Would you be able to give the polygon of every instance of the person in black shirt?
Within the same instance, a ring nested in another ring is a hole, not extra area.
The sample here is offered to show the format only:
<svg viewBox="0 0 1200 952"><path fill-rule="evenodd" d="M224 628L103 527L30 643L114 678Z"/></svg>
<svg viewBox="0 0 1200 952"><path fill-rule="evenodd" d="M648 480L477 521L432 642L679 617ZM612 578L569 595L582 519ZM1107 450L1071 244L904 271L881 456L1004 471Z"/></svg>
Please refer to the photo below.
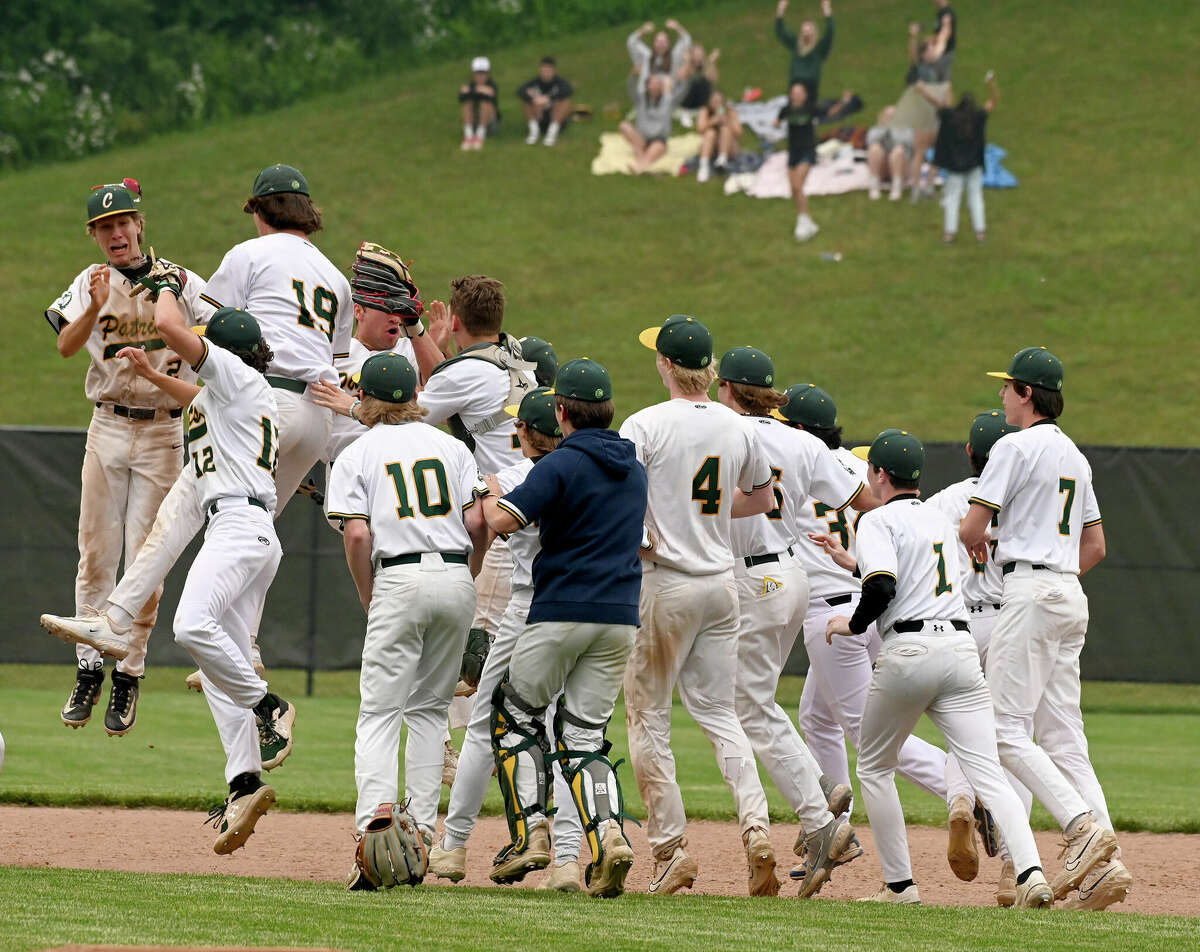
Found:
<svg viewBox="0 0 1200 952"><path fill-rule="evenodd" d="M708 54L700 44L693 44L689 49L683 65L677 72L676 81L687 90L679 107L688 110L699 110L707 104L719 79L719 72L716 64L720 56L720 49L714 49Z"/></svg>
<svg viewBox="0 0 1200 952"><path fill-rule="evenodd" d="M496 84L490 74L490 60L484 56L477 56L471 61L472 78L460 87L458 99L460 104L464 129L461 147L463 151L481 149L485 137L496 132L500 117Z"/></svg>
<svg viewBox="0 0 1200 952"><path fill-rule="evenodd" d="M571 98L574 89L569 82L557 73L556 62L552 56L546 56L540 61L537 76L523 84L517 91L517 96L522 100L524 113L528 124L526 144L535 145L544 127L545 131L544 146L554 146L563 124L571 114Z"/></svg>
<svg viewBox="0 0 1200 952"><path fill-rule="evenodd" d="M776 127L786 120L788 131L788 175L798 215L793 237L800 241L807 241L816 235L819 228L809 215L807 198L804 193L804 184L812 165L816 163L816 140L814 126L814 104L809 86L801 81L793 81L789 89L788 102L780 111L775 122Z"/></svg>
<svg viewBox="0 0 1200 952"><path fill-rule="evenodd" d="M957 17L948 0L932 0L938 9L934 25L933 40L941 81L950 81L957 39Z"/></svg>

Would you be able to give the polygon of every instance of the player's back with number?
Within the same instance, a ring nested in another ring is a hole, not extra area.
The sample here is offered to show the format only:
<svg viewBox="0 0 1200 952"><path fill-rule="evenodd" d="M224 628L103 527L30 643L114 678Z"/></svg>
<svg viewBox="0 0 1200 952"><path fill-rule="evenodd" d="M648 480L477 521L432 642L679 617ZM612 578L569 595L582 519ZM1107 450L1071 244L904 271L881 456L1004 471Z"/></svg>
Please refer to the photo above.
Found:
<svg viewBox="0 0 1200 952"><path fill-rule="evenodd" d="M649 480L648 505L646 521L652 537L655 561L692 575L705 575L726 571L732 567L731 522L735 488L749 493L773 480L770 471L751 430L739 415L721 404L673 399L642 410L627 419L619 433L634 443Z"/></svg>

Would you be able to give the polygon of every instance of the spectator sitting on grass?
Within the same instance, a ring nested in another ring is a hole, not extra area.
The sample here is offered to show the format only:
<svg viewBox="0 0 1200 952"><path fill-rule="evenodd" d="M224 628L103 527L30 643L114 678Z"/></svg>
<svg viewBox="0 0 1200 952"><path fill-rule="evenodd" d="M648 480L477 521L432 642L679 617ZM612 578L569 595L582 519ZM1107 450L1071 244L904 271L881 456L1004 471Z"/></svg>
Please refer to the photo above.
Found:
<svg viewBox="0 0 1200 952"><path fill-rule="evenodd" d="M516 93L523 103L523 109L528 125L526 144L533 145L537 143L541 130L545 130L544 146L555 146L560 129L570 116L573 88L567 80L557 73L556 62L552 56L544 56L540 62L537 76L520 86Z"/></svg>
<svg viewBox="0 0 1200 952"><path fill-rule="evenodd" d="M896 107L891 104L879 112L877 124L867 131L867 160L869 172L869 198L876 201L881 195L881 183L890 181L889 200L896 201L900 199L913 151L913 133L911 129L897 126L894 122Z"/></svg>
<svg viewBox="0 0 1200 952"><path fill-rule="evenodd" d="M461 147L463 151L481 149L486 135L494 135L497 130L500 117L498 106L497 87L490 74L490 60L485 56L476 56L471 63L472 78L460 87L459 96L464 131Z"/></svg>
<svg viewBox="0 0 1200 952"><path fill-rule="evenodd" d="M655 162L665 154L672 123L672 113L682 96L682 92L678 90L671 92L671 80L659 73L651 73L644 83L640 82L637 76L630 76L629 90L635 105L636 113L635 122L623 121L620 125L620 132L633 148L635 157L631 169L632 174L643 174Z"/></svg>
<svg viewBox="0 0 1200 952"><path fill-rule="evenodd" d="M687 31L675 19L667 19L664 28L676 31L677 38L673 45L665 29L656 33L652 42L652 47L646 45L642 38L656 29L652 22L645 23L627 38L627 48L633 63L633 72L645 81L650 75L657 73L675 77L685 62L692 40Z"/></svg>
<svg viewBox="0 0 1200 952"><path fill-rule="evenodd" d="M698 114L696 128L702 137L697 182L707 182L711 175L714 150L717 156L715 166L720 171L727 170L729 160L737 155L740 150L739 142L742 131L742 126L736 111L726 103L724 95L719 91L713 91L708 101Z"/></svg>
<svg viewBox="0 0 1200 952"><path fill-rule="evenodd" d="M910 64L906 78L907 87L896 104L896 113L893 125L913 130L914 142L907 183L912 186L912 198L915 203L923 193L931 196L933 172L925 189L921 189L920 177L923 163L928 150L932 146L937 135L938 122L936 110L916 88L918 83L923 83L937 96L941 96L948 88L937 65L940 57L934 38L919 39L919 24L910 24L908 45Z"/></svg>
<svg viewBox="0 0 1200 952"><path fill-rule="evenodd" d="M676 74L676 82L681 87L687 88L679 107L688 110L699 110L707 104L719 79L719 72L716 65L721 50L715 49L706 55L704 47L694 43L690 48L684 63Z"/></svg>

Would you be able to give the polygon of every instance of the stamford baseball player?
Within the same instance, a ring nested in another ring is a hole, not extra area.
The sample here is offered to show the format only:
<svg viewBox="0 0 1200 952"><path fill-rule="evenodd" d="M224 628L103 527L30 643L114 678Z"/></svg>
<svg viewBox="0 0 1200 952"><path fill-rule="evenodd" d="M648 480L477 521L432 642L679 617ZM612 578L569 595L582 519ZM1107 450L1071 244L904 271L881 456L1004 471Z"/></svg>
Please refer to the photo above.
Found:
<svg viewBox="0 0 1200 952"><path fill-rule="evenodd" d="M483 512L492 530L506 534L537 522L541 548L533 567L533 594L525 628L519 635L506 673L493 692L492 745L512 841L495 859L492 879L510 882L549 862L546 839L549 736L540 717L555 697L553 750L582 825L592 858L583 875L591 897L620 896L635 855L623 832L623 798L605 734L621 685L637 625L641 573L638 556L647 499L647 476L631 444L607 428L615 415L609 371L586 357L565 363L555 382L555 414L564 435L561 445L528 474L519 487L499 498L483 497Z"/></svg>
<svg viewBox="0 0 1200 952"><path fill-rule="evenodd" d="M857 557L848 554L834 533L813 535L845 569L857 570L862 578L862 596L852 615L830 618L825 638L861 636L872 622L882 634L883 648L877 658L862 717L857 773L879 854L885 883L872 900L894 903L920 903L909 859L903 813L894 780L901 747L925 712L940 730L979 797L995 815L1018 869L1016 905L1026 908L1046 908L1054 902L1022 803L1004 778L997 751L991 698L979 662L958 583L960 555L953 524L940 511L919 502L919 482L924 463L924 446L909 432L892 429L880 433L867 452L870 485L884 504L861 517L855 541Z"/></svg>
<svg viewBox="0 0 1200 952"><path fill-rule="evenodd" d="M355 743L356 825L361 834L379 805L398 802L398 752L402 725L409 726L404 772L408 807L427 842L433 842L443 763L442 747L448 707L457 681L475 598L472 576L487 540L481 517L464 518L473 503L477 470L469 451L456 439L421 421L426 414L416 401L417 373L404 356L379 353L364 363L360 376L362 400L357 416L369 430L340 454L333 467L329 489L330 517L343 520L346 558L367 617L360 681L361 699ZM355 863L347 887L352 890L374 889Z"/></svg>
<svg viewBox="0 0 1200 952"><path fill-rule="evenodd" d="M711 333L694 317L673 314L660 328L648 328L639 335L641 344L656 351L656 368L671 399L633 414L622 424L620 435L633 442L650 481L646 523L649 545L643 552L643 578L640 606L641 624L626 673L624 687L631 763L648 816L646 832L656 860L649 891L657 895L692 887L699 867L686 851L686 818L670 745L671 696L677 683L682 703L711 741L723 777L733 795L749 866L749 888L751 895L776 895L775 853L769 839L767 805L751 746L736 714L734 692L737 668L738 600L731 545L731 519L765 514L773 508L772 475L750 426L729 408L709 400L708 389L714 378Z"/></svg>
<svg viewBox="0 0 1200 952"><path fill-rule="evenodd" d="M533 595L533 562L541 549L537 523L506 533L513 564L512 593L483 666L450 794L444 835L429 852L429 872L455 883L466 877L466 845L483 805L495 765L491 745L492 694L508 667L516 641L525 627ZM555 414L555 396L544 386L527 393L519 406L506 408L516 419L516 430L525 458L520 463L484 477L489 494L498 498L520 486L535 466L557 447L563 435ZM553 816L553 867L537 888L578 892L580 879L579 852L582 829L574 810L559 809ZM572 797L562 778L561 765L554 764L554 801L565 805ZM554 711L549 710L543 723L551 722Z"/></svg>
<svg viewBox="0 0 1200 952"><path fill-rule="evenodd" d="M863 855L851 825L832 816L819 767L790 719L774 699L779 679L807 611L809 592L807 574L793 552L801 543L796 534L796 508L812 495L845 499L859 490L861 484L838 463L820 439L771 418L770 411L786 404L788 398L774 388L774 365L767 353L751 347L737 347L724 354L718 368L718 400L750 421L773 478L774 507L767 514L734 520L730 527L739 612L738 659L735 699L738 716L755 753L798 817L804 832L799 847L806 859L800 897L813 896L828 879L833 867ZM846 786L832 797L841 802L851 794Z"/></svg>
<svg viewBox="0 0 1200 952"><path fill-rule="evenodd" d="M1105 558L1105 540L1089 463L1056 422L1063 409L1061 360L1042 347L1028 347L1015 354L1008 371L990 374L1005 381L1000 393L1007 421L1021 428L995 443L961 526L960 537L974 559L992 558L1000 565L1004 593L988 651L988 679L996 711L996 735L1002 763L1044 804L1064 832L1063 870L1051 881L1056 900L1078 889L1072 908L1102 909L1125 898L1133 880L1123 863L1100 783L1089 760L1081 713L1079 662L1088 624L1088 605L1077 577ZM989 550L989 524L996 515L995 554Z"/></svg>
<svg viewBox="0 0 1200 952"><path fill-rule="evenodd" d="M67 359L85 347L91 360L85 384L86 399L94 403L81 475L79 541L80 559L75 588L76 614L89 614L111 595L122 554L131 563L148 535L159 505L181 470L183 440L180 405L171 395L151 386L115 355L126 346L142 347L154 368L191 383L196 377L178 355L167 347L156 330L152 303L136 295L139 279L151 269L151 260L141 251L145 220L139 209L140 188L134 179L93 188L87 204L87 231L104 254L104 263L86 267L44 313L57 335L57 351ZM144 674L147 642L156 620L161 580L130 608L130 653L114 667L104 729L111 736L122 736L134 727L140 680ZM76 683L60 714L64 724L77 729L89 722L104 679L102 656L87 645L77 645ZM199 298L205 281L188 270L180 304L193 324L207 319L213 309Z"/></svg>
<svg viewBox="0 0 1200 952"><path fill-rule="evenodd" d="M176 300L181 293L179 269L171 273L146 277L157 297L155 316L161 337L205 380L202 388L155 370L143 350L128 347L119 352L142 376L189 408L188 459L208 521L204 542L188 574L174 620L175 637L200 667L206 697L226 753L227 800L209 814L219 832L213 851L225 855L243 846L258 821L276 801L275 791L261 781L260 742L264 733L280 735L290 749L293 707L270 691L251 665L251 637L261 618L265 598L282 555L272 521L276 501L273 474L279 446L274 393L263 377L273 356L253 316L240 309L222 308L213 315L203 339L190 330ZM108 650L122 641L103 620L42 616L43 625L59 636Z"/></svg>

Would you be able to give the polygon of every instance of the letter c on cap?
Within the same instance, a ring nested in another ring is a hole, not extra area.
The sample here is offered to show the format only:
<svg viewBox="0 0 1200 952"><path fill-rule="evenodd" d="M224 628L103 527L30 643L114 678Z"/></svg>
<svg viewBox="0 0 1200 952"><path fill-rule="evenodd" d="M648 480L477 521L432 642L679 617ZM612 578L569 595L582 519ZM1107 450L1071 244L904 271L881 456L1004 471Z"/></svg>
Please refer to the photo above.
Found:
<svg viewBox="0 0 1200 952"><path fill-rule="evenodd" d="M113 201L114 193L110 191L104 194L102 201L102 206L106 209L110 207Z"/></svg>

